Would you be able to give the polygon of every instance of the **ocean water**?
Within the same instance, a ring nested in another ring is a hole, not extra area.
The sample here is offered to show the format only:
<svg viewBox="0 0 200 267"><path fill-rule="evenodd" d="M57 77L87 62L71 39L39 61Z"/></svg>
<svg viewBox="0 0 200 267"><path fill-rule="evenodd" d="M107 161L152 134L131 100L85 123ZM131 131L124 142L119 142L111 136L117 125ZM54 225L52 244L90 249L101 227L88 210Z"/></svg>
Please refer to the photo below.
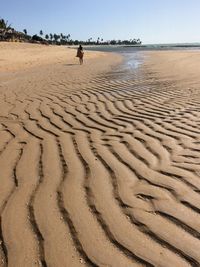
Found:
<svg viewBox="0 0 200 267"><path fill-rule="evenodd" d="M91 46L87 47L86 45L84 48L85 50L100 51L112 52L127 53L131 53L141 51L167 50L190 50L199 49L200 51L200 43L180 44L176 43L178 44L155 44L136 46L120 46L114 45L116 46L111 45Z"/></svg>
<svg viewBox="0 0 200 267"><path fill-rule="evenodd" d="M118 53L122 55L124 59L122 63L119 67L120 67L120 70L127 71L127 72L130 71L135 70L143 63L145 56L144 50L145 51L149 51L147 50L141 49L137 47L133 47L111 46L94 46L92 47L84 47L85 50L94 51L109 52L113 52Z"/></svg>
<svg viewBox="0 0 200 267"><path fill-rule="evenodd" d="M133 46L119 46L115 45L115 46L111 45L91 46L90 47L84 46L85 51L86 50L93 51L112 52L119 53L123 55L124 59L123 63L121 65L121 69L129 71L134 70L138 68L143 62L144 61L146 56L144 52L147 51L162 51L177 50L175 51L182 50L200 50L200 43L180 44L176 43L178 44L153 44L149 45Z"/></svg>

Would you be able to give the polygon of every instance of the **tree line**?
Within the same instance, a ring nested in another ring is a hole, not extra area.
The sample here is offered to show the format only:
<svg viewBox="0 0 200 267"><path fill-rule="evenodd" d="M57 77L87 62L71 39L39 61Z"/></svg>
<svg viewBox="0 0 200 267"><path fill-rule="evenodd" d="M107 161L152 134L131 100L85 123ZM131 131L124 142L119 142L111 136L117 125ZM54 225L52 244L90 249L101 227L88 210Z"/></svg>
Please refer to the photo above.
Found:
<svg viewBox="0 0 200 267"><path fill-rule="evenodd" d="M65 45L80 45L78 44L85 45L134 45L141 45L142 43L140 39L135 39L135 38L127 40L103 40L105 39L99 37L96 39L90 38L84 41L80 40L74 40L72 39L70 34L66 34L60 33L61 34L52 33L44 34L43 30L40 30L38 34L30 35L28 33L27 29L24 29L23 32L18 32L13 28L11 26L8 22L3 19L0 19L0 40L8 40L14 36L17 38L18 35L20 39L20 40L25 41L34 42L38 42L46 44Z"/></svg>
<svg viewBox="0 0 200 267"><path fill-rule="evenodd" d="M140 39L135 39L135 38L127 40L114 40L116 39L110 40L104 40L104 39L99 37L96 39L90 38L84 41L82 40L75 40L71 39L71 35L69 34L66 35L62 33L58 34L51 34L53 33L48 34L44 34L42 30L40 30L39 35L33 35L32 39L42 40L46 40L49 44L66 45L80 45L78 44L85 45L110 45L108 44L115 45L141 45L142 43ZM24 33L27 35L27 31L28 30L24 29Z"/></svg>

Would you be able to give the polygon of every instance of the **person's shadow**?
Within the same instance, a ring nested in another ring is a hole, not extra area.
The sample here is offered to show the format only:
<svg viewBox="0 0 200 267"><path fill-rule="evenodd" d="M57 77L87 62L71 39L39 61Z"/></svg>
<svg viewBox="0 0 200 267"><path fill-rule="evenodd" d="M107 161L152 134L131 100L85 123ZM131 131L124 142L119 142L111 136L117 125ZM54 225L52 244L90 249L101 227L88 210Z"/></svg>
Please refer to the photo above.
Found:
<svg viewBox="0 0 200 267"><path fill-rule="evenodd" d="M64 66L76 66L81 64L73 63L75 64L64 64Z"/></svg>

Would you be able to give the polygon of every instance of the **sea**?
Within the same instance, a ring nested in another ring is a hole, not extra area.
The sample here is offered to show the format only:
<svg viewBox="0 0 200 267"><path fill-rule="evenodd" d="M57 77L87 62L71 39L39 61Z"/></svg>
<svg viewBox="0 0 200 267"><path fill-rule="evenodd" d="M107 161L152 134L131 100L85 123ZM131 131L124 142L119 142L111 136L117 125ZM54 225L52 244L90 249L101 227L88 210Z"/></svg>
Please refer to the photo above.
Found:
<svg viewBox="0 0 200 267"><path fill-rule="evenodd" d="M88 46L84 46L85 50L104 51L110 52L129 53L141 51L163 50L180 50L187 49L185 50L192 49L200 49L200 43L175 43L171 44L156 44L136 45L106 45Z"/></svg>
<svg viewBox="0 0 200 267"><path fill-rule="evenodd" d="M145 58L145 51L159 51L180 50L200 50L200 43L175 43L171 44L149 44L137 46L138 45L131 45L123 46L111 45L89 46L85 46L84 49L86 50L93 51L112 52L119 53L124 56L124 61L122 65L120 66L125 70L130 70L137 69L143 62Z"/></svg>

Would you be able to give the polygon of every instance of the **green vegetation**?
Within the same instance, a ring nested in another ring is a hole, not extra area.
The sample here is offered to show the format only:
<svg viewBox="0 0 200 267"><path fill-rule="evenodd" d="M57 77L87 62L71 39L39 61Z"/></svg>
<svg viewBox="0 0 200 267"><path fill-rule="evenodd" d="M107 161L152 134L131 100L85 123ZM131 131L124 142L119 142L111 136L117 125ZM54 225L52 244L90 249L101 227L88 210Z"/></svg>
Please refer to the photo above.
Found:
<svg viewBox="0 0 200 267"><path fill-rule="evenodd" d="M2 29L6 30L11 28L11 25L8 24L8 21L3 20L5 19L0 19L0 29Z"/></svg>
<svg viewBox="0 0 200 267"><path fill-rule="evenodd" d="M36 34L32 36L28 35L27 30L28 29L24 29L23 32L18 32L13 27L12 29L10 24L6 21L4 19L0 19L0 41L14 41L29 42L46 44L63 45L80 45L78 44L87 45L141 45L141 43L140 39L120 40L110 40L104 41L104 39L100 37L99 37L95 41L91 36L88 40L84 41L76 40L71 39L71 35L69 34L66 35L62 33L58 34L54 33L55 34L49 33L44 33L43 30L39 30L39 35Z"/></svg>

